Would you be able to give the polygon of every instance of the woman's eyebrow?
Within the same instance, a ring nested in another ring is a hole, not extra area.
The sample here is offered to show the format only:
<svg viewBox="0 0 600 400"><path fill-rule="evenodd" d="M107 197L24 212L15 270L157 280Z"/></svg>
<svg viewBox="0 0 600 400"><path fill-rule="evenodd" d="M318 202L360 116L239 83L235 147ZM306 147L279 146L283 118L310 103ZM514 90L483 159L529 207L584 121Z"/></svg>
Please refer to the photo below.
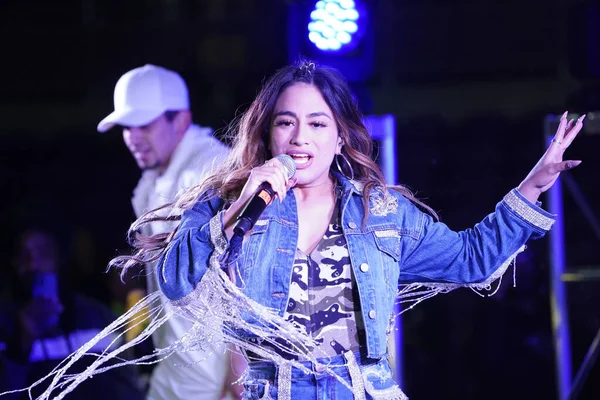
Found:
<svg viewBox="0 0 600 400"><path fill-rule="evenodd" d="M279 111L274 114L275 117L280 116L288 116L292 117L297 118L297 114L291 111ZM322 116L329 118L331 120L332 118L325 112L320 111L318 112L314 112L307 115L308 118L312 118Z"/></svg>

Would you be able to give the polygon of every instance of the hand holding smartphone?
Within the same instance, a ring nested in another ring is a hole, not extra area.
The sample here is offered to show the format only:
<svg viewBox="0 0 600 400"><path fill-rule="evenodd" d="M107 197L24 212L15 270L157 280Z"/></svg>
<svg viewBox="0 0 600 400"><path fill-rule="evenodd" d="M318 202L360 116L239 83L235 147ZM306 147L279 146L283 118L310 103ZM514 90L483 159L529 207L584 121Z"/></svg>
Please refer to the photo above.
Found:
<svg viewBox="0 0 600 400"><path fill-rule="evenodd" d="M42 273L37 273L33 276L32 280L32 284L31 291L32 298L58 298L58 281L56 273L50 272L44 272Z"/></svg>

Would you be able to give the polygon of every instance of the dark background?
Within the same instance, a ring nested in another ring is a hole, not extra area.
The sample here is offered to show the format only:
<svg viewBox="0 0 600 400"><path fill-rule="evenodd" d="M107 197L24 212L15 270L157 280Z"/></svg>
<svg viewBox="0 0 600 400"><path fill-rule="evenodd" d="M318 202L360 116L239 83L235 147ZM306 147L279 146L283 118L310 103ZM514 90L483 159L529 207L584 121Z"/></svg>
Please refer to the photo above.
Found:
<svg viewBox="0 0 600 400"><path fill-rule="evenodd" d="M117 79L126 71L149 62L179 71L189 84L195 121L220 130L252 100L263 78L289 62L289 47L298 41L287 34L289 10L311 6L311 1L257 0L97 0L65 1L1 0L0 5L0 171L2 238L5 254L9 254L14 226L24 215L50 215L63 229L75 286L109 304L115 289L109 274L104 273L107 261L127 248L124 235L133 218L129 200L140 173L116 130L103 135L96 132L96 124L112 110L112 92ZM507 191L517 186L544 151L544 117L564 112L583 113L600 110L600 14L597 2L557 0L379 0L366 2L373 44L372 74L355 87L366 114L392 114L396 117L398 177L439 213L442 220L456 230L468 228L488 214ZM518 257L515 289L508 273L497 296L483 299L467 289L436 297L404 314L404 389L412 399L556 399L549 288L548 238L530 243L525 253ZM567 284L574 373L600 324L599 281ZM598 239L569 190L564 191L567 267L600 269ZM585 161L570 173L593 212L600 213L600 190L598 185L600 134L582 134L566 153L566 157ZM600 367L594 366L579 398L598 399ZM370 49L361 47L347 58L355 63ZM9 269L9 258L1 259L0 268Z"/></svg>

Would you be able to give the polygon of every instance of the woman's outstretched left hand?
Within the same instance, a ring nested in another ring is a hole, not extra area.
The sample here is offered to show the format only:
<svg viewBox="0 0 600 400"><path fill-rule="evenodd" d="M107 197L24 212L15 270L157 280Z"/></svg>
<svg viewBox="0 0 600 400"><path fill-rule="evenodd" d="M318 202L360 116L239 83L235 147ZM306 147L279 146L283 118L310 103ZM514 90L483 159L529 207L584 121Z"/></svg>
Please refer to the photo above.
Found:
<svg viewBox="0 0 600 400"><path fill-rule="evenodd" d="M563 154L576 137L582 128L585 115L583 115L576 120L571 119L567 122L567 111L562 116L555 135L545 153L518 187L518 189L523 196L533 203L537 201L540 195L551 187L559 176L561 172L574 168L580 164L582 160L567 160L563 161Z"/></svg>

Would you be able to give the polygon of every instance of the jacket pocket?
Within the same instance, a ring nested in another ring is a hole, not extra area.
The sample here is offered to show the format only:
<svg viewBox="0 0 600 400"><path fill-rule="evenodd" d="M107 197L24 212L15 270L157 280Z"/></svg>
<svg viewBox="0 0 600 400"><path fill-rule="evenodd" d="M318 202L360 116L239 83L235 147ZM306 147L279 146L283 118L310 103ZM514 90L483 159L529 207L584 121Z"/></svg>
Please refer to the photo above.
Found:
<svg viewBox="0 0 600 400"><path fill-rule="evenodd" d="M261 248L265 239L264 234L268 229L270 221L266 219L259 219L249 233L244 239L243 248L243 255L240 267L241 271L247 271L253 268L255 264L258 260L265 260L258 257L263 251Z"/></svg>
<svg viewBox="0 0 600 400"><path fill-rule="evenodd" d="M376 245L379 250L393 258L396 263L401 259L400 249L401 237L397 229L375 229L373 233L375 240Z"/></svg>

